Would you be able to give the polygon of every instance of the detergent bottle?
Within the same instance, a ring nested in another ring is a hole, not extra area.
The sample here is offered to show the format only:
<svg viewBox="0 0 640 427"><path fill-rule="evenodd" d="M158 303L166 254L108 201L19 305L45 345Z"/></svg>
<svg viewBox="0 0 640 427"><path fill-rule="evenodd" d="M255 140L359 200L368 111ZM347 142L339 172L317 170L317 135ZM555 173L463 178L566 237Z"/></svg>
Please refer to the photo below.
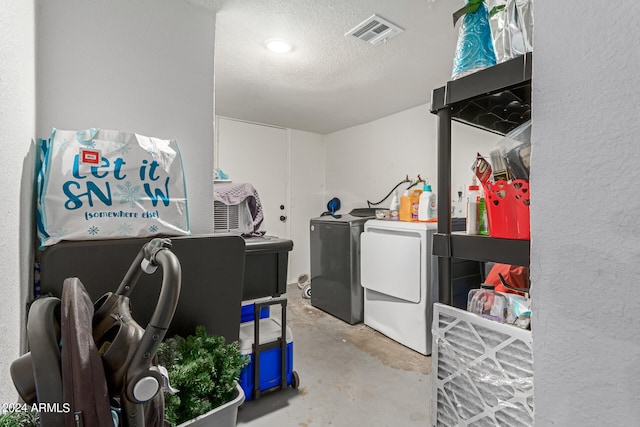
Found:
<svg viewBox="0 0 640 427"><path fill-rule="evenodd" d="M434 221L437 217L437 210L436 197L434 193L432 192L431 185L424 183L423 191L420 196L418 218L419 221L425 222Z"/></svg>
<svg viewBox="0 0 640 427"><path fill-rule="evenodd" d="M418 220L420 197L423 190L418 189L414 189L411 193L411 221L418 221Z"/></svg>
<svg viewBox="0 0 640 427"><path fill-rule="evenodd" d="M405 190L403 194L400 198L399 219L401 221L411 221L411 198L409 190Z"/></svg>

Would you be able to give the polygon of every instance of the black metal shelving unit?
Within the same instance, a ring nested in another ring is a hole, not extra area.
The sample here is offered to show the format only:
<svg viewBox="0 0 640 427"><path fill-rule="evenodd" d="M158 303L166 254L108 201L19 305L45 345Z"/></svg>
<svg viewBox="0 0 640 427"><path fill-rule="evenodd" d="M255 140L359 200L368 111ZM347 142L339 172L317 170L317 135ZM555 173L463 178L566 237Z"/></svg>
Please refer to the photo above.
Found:
<svg viewBox="0 0 640 427"><path fill-rule="evenodd" d="M431 100L431 113L438 115L438 133L437 137L438 153L438 194L451 196L451 121L456 121L494 133L504 135L529 119L531 115L531 73L532 53L522 56L447 83L445 86L433 90ZM476 236L452 232L451 205L451 197L440 197L438 208L438 229L434 239L433 253L438 256L439 278L439 299L442 304L452 304L451 267L451 258L490 261L525 266L529 265L529 240L498 239L487 236Z"/></svg>

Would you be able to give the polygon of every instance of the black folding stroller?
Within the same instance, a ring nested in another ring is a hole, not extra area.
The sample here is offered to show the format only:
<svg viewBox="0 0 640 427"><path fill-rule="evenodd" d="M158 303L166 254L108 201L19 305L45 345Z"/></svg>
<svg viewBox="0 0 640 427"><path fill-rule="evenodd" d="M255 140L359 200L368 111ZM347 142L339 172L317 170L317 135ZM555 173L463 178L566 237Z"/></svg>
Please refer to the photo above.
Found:
<svg viewBox="0 0 640 427"><path fill-rule="evenodd" d="M155 354L169 327L178 302L181 284L181 265L171 249L170 239L153 239L140 250L115 293L106 293L93 304L79 278L65 279L61 298L47 297L36 299L30 308L27 324L28 343L31 351L12 363L11 375L19 395L24 402L40 409L40 423L41 427L75 426L96 427L120 425L126 427L164 426L164 399L162 389L166 379L154 363ZM141 328L132 317L128 297L142 273L152 274L159 265L163 273L162 286L156 307L146 329Z"/></svg>

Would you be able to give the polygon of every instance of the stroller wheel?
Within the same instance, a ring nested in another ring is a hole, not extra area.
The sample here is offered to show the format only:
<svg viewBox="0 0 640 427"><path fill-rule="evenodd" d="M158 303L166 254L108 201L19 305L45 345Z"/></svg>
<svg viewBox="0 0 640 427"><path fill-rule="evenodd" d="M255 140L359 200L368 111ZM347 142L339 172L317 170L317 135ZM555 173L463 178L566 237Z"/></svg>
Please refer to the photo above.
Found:
<svg viewBox="0 0 640 427"><path fill-rule="evenodd" d="M311 286L310 284L306 284L302 290L302 297L308 299L312 298L311 297Z"/></svg>

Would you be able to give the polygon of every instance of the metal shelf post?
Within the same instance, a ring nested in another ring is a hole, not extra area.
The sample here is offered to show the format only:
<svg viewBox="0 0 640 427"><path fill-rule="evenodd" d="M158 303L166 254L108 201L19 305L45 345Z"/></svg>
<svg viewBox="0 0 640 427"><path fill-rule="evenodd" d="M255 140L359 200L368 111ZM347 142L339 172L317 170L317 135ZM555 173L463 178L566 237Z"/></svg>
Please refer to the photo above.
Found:
<svg viewBox="0 0 640 427"><path fill-rule="evenodd" d="M438 206L438 224L437 233L449 235L452 229L451 210L451 114L450 108L443 108L437 111L438 121L437 144L438 174L438 192L441 196ZM452 273L451 257L438 257L438 281L439 301L448 305L452 305L452 292L450 280Z"/></svg>

